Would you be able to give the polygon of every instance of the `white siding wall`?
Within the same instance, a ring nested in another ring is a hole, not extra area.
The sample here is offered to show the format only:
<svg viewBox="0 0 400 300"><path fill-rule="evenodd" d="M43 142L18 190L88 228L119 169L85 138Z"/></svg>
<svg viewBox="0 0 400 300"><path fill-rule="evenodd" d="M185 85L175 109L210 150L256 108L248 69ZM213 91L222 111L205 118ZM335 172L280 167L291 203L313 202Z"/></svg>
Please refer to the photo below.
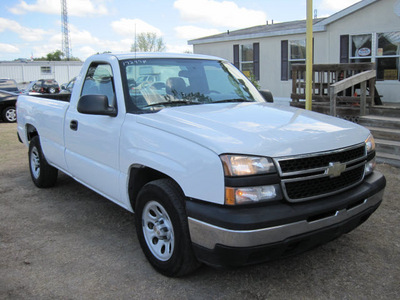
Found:
<svg viewBox="0 0 400 300"><path fill-rule="evenodd" d="M16 80L17 83L28 82L35 80L42 79L55 79L60 85L67 82L79 74L81 67L83 63L79 63L73 62L71 64L64 62L59 63L47 62L29 62L25 63L15 62L0 62L0 78L8 78ZM41 72L41 67L51 67L51 74L45 74Z"/></svg>
<svg viewBox="0 0 400 300"><path fill-rule="evenodd" d="M211 55L219 57L224 58L233 63L233 45L238 44L237 42L220 42L218 43L208 44L194 45L194 53L198 54L202 54Z"/></svg>
<svg viewBox="0 0 400 300"><path fill-rule="evenodd" d="M394 13L393 9L398 0L381 0L336 21L328 25L325 32L318 32L314 33L314 63L318 64L331 63L339 63L340 59L340 35L349 34L349 35L358 34L383 32L400 31L400 17ZM281 81L281 40L292 40L305 39L305 34L295 34L282 36L221 42L193 45L194 53L213 55L225 58L233 63L233 44L247 44L256 42L260 42L260 82L261 88L271 90L274 96L280 98L290 98L292 86L292 80ZM400 102L400 81L379 81L377 84L378 92L384 96L383 101Z"/></svg>
<svg viewBox="0 0 400 300"><path fill-rule="evenodd" d="M0 78L7 78L16 80L17 82L21 82L22 78L24 78L23 70L22 66L4 65L3 64L0 68Z"/></svg>
<svg viewBox="0 0 400 300"><path fill-rule="evenodd" d="M54 77L56 80L60 85L64 83L66 83L74 77L78 75L81 69L81 66L56 66L55 69L55 75Z"/></svg>

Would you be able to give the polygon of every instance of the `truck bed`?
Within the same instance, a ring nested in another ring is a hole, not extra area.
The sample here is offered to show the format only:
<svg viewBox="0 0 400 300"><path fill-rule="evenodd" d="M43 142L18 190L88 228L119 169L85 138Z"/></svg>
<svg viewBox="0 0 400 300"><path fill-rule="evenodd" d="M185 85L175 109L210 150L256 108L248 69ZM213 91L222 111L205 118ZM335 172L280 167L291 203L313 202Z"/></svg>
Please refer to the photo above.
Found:
<svg viewBox="0 0 400 300"><path fill-rule="evenodd" d="M18 98L18 112L17 116L18 124L18 130L20 137L24 144L29 145L28 139L30 128L35 128L40 138L42 149L49 163L65 168L64 157L64 120L65 114L70 104L67 101L71 95L55 94L46 94L44 95L37 95L33 96L25 95L20 95Z"/></svg>
<svg viewBox="0 0 400 300"><path fill-rule="evenodd" d="M66 102L70 102L71 94L65 93L67 94L46 94L30 95L33 97L44 98L49 99L58 100Z"/></svg>

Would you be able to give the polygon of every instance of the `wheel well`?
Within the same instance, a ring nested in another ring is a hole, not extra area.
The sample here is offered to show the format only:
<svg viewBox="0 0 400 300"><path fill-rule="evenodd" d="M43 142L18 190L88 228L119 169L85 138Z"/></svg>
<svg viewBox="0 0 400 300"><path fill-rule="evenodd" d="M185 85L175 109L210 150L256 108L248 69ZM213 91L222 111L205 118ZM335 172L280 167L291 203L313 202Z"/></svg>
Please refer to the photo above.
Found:
<svg viewBox="0 0 400 300"><path fill-rule="evenodd" d="M172 178L167 175L163 173L148 167L142 166L133 166L130 171L129 183L128 190L130 202L133 210L135 210L136 199L142 187L149 182L159 179L168 178L172 180L176 183Z"/></svg>
<svg viewBox="0 0 400 300"><path fill-rule="evenodd" d="M32 125L28 124L26 126L26 130L28 141L28 142L32 140L32 138L38 135L37 129Z"/></svg>

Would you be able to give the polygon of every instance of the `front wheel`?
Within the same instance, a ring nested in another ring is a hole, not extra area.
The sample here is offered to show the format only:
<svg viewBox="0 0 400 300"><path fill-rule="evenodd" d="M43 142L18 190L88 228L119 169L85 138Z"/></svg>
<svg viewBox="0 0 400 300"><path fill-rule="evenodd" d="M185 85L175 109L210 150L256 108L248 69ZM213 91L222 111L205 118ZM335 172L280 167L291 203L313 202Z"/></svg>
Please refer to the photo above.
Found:
<svg viewBox="0 0 400 300"><path fill-rule="evenodd" d="M47 163L47 162L44 156L41 148L39 136L34 136L30 142L29 147L29 162L30 172L32 180L36 186L40 188L44 188L51 187L55 185L57 180L58 170Z"/></svg>
<svg viewBox="0 0 400 300"><path fill-rule="evenodd" d="M2 115L3 121L10 123L16 122L17 117L16 116L16 110L15 106L10 106L8 107L7 107L3 110Z"/></svg>
<svg viewBox="0 0 400 300"><path fill-rule="evenodd" d="M186 213L184 207L185 198L177 185L171 179L159 179L145 185L140 192L137 199L135 213L135 220L137 233L140 244L145 255L153 267L159 272L167 276L176 277L185 275L195 270L200 264L195 257L193 251L188 228Z"/></svg>

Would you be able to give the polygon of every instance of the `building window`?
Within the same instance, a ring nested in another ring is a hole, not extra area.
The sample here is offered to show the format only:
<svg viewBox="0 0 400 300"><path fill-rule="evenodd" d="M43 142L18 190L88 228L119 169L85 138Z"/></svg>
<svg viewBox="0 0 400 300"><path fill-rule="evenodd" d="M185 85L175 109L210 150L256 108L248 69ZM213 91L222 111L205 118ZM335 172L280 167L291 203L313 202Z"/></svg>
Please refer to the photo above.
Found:
<svg viewBox="0 0 400 300"><path fill-rule="evenodd" d="M40 66L41 74L44 75L50 74L52 73L51 71L51 67L49 66L42 66L41 68Z"/></svg>
<svg viewBox="0 0 400 300"><path fill-rule="evenodd" d="M251 44L239 45L234 45L233 49L234 51L234 64L237 68L241 70L243 74L249 78L253 77L256 81L260 80L260 64L259 60L260 54L260 50L259 43L255 43Z"/></svg>
<svg viewBox="0 0 400 300"><path fill-rule="evenodd" d="M241 45L241 52L240 69L249 79L253 71L253 46L252 44L249 44L245 45Z"/></svg>
<svg viewBox="0 0 400 300"><path fill-rule="evenodd" d="M306 64L306 39L300 40L281 40L281 80L286 81L292 78L292 65L297 64ZM300 78L304 78L304 74L300 74Z"/></svg>
<svg viewBox="0 0 400 300"><path fill-rule="evenodd" d="M371 62L371 59L373 55L372 46L372 35L370 34L364 34L362 35L355 35L351 36L350 53L350 62L358 63L361 62Z"/></svg>
<svg viewBox="0 0 400 300"><path fill-rule="evenodd" d="M306 62L306 40L305 39L301 40L295 40L289 41L289 54L288 58L289 62L288 64L289 70L289 75L291 79L292 77L292 72L291 72L293 63L294 64L305 64Z"/></svg>
<svg viewBox="0 0 400 300"><path fill-rule="evenodd" d="M372 62L376 63L377 76L377 80L400 80L400 31L392 32L356 35L350 36L350 42L348 46L349 52L350 54L349 61L353 63L366 62ZM342 49L347 45L343 41L345 36L341 36L341 54L340 61L345 62L346 58L341 56L343 51L343 56L347 53Z"/></svg>
<svg viewBox="0 0 400 300"><path fill-rule="evenodd" d="M400 80L399 72L400 68L399 62L400 58L400 32L378 33L377 36L377 50L376 54L377 76L377 80Z"/></svg>

